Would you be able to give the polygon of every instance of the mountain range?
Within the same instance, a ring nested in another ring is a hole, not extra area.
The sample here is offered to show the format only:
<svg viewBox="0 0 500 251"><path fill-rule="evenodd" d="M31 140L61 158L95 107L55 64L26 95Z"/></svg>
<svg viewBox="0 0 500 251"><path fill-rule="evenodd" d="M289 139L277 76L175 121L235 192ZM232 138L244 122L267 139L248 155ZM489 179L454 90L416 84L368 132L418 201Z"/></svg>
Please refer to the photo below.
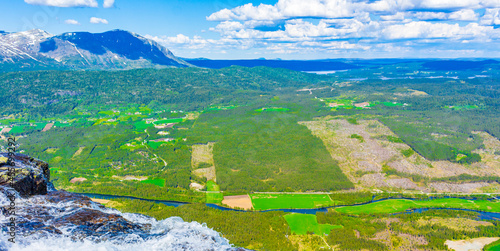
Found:
<svg viewBox="0 0 500 251"><path fill-rule="evenodd" d="M166 67L190 67L190 64L174 56L168 49L153 41L131 32L120 30L114 30L101 33L77 32L64 33L60 35L54 35L42 30L37 29L23 32L11 33L0 31L0 71L9 71L15 69L21 70L64 69L96 70L103 69L161 68Z"/></svg>

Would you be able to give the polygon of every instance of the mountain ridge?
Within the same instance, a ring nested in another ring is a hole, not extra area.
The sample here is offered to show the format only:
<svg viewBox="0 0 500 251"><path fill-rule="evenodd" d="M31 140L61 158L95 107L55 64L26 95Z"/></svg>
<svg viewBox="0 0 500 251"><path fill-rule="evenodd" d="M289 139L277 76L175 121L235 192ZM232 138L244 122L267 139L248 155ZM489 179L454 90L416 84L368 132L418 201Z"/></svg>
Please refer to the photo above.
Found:
<svg viewBox="0 0 500 251"><path fill-rule="evenodd" d="M111 69L156 68L175 67L191 67L192 65L174 56L172 52L156 42L129 31L121 30L112 30L101 33L79 32L69 32L58 35L54 35L39 29L13 33L0 32L0 67L4 69L14 68L31 70L36 69L65 69L88 70Z"/></svg>

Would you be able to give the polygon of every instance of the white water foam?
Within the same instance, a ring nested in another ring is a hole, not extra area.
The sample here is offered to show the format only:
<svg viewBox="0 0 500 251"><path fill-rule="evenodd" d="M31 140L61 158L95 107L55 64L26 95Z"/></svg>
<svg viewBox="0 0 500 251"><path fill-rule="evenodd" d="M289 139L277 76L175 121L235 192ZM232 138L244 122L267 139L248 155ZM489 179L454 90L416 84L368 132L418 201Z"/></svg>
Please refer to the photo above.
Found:
<svg viewBox="0 0 500 251"><path fill-rule="evenodd" d="M159 250L234 250L233 246L217 232L198 222L185 222L179 217L172 217L159 221L151 217L138 214L124 213L114 209L99 207L97 203L92 202L90 207L79 205L71 202L53 203L46 201L43 196L34 196L28 199L23 199L16 193L16 207L44 206L53 217L60 217L74 212L83 208L95 209L108 214L118 214L133 223L140 224L151 224L151 229L146 236L133 233L125 233L114 236L104 236L97 238L86 238L80 240L69 235L75 226L71 225L58 228L63 234L36 233L28 236L17 234L15 244L8 241L9 237L5 227L8 222L6 215L0 215L0 222L2 226L2 232L0 236L0 250L25 251L32 251L36 250L45 251L55 251L76 250L81 251L94 250L103 251L128 250L133 251L146 250L150 251ZM0 195L0 206L5 207L11 202L2 191Z"/></svg>

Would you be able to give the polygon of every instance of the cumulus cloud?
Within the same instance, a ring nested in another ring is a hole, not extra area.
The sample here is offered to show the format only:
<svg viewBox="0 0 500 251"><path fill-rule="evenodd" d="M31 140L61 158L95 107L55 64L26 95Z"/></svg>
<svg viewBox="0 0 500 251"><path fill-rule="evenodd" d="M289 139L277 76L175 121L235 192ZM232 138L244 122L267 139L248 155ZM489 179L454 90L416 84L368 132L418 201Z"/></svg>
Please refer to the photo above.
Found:
<svg viewBox="0 0 500 251"><path fill-rule="evenodd" d="M103 5L104 8L110 8L114 6L114 0L104 0Z"/></svg>
<svg viewBox="0 0 500 251"><path fill-rule="evenodd" d="M214 13L207 17L207 20L212 21L245 20L280 20L284 19L305 17L328 18L339 18L352 17L357 13L365 11L370 12L377 12L393 14L399 11L440 10L448 10L470 9L453 15L455 17L468 19L457 19L460 20L471 20L475 15L471 13L472 9L498 7L500 8L500 1L496 0L391 0L365 1L343 0L311 0L307 1L299 0L279 0L275 5L261 4L257 6L250 3L231 9L224 9ZM429 12L425 15L431 15Z"/></svg>
<svg viewBox="0 0 500 251"><path fill-rule="evenodd" d="M413 12L413 17L414 17L419 20L443 20L447 19L448 16L447 13L441 12L415 12L414 14Z"/></svg>
<svg viewBox="0 0 500 251"><path fill-rule="evenodd" d="M172 44L176 41L184 41L183 46L191 47L201 45L201 41L215 48L261 48L275 52L281 51L282 53L333 52L349 51L355 53L360 53L367 50L385 53L392 51L406 55L417 49L429 52L443 53L453 46L455 51L470 51L473 46L481 47L488 43L489 48L500 48L500 29L496 26L500 25L500 0L307 0L279 0L274 4L246 4L233 8L221 9L205 18L216 23L210 30L221 35L219 40L205 40L199 39L197 44L193 42L193 38L175 37L168 38L164 41Z"/></svg>
<svg viewBox="0 0 500 251"><path fill-rule="evenodd" d="M379 17L383 20L388 21L401 21L405 19L406 13L402 12L397 12L396 14L390 15L382 15Z"/></svg>
<svg viewBox="0 0 500 251"><path fill-rule="evenodd" d="M231 9L224 9L208 16L206 20L213 21L240 20L273 20L286 19L292 17L321 17L328 18L351 17L354 13L353 5L346 0L312 0L308 1L298 0L279 0L277 4L273 5L261 4L257 6L253 6L251 3Z"/></svg>
<svg viewBox="0 0 500 251"><path fill-rule="evenodd" d="M90 19L90 23L97 24L108 24L108 21L106 19L94 17L91 17Z"/></svg>
<svg viewBox="0 0 500 251"><path fill-rule="evenodd" d="M80 25L80 23L76 20L70 19L68 19L64 21L66 24L76 25Z"/></svg>
<svg viewBox="0 0 500 251"><path fill-rule="evenodd" d="M468 21L474 21L478 20L479 15L476 13L471 9L466 9L458 11L457 11L450 14L448 18L451 19L455 20Z"/></svg>
<svg viewBox="0 0 500 251"><path fill-rule="evenodd" d="M447 38L460 39L471 38L486 37L490 31L493 31L493 27L489 27L481 26L475 23L470 24L466 26L460 26L459 24L437 23L433 23L421 21L400 25L393 25L386 28L381 32L387 39L393 39L436 38Z"/></svg>
<svg viewBox="0 0 500 251"><path fill-rule="evenodd" d="M486 9L485 13L481 19L480 22L480 24L485 25L500 25L500 8L493 8L491 9Z"/></svg>
<svg viewBox="0 0 500 251"><path fill-rule="evenodd" d="M59 7L98 7L98 4L96 0L24 0L26 3L34 5L41 5Z"/></svg>

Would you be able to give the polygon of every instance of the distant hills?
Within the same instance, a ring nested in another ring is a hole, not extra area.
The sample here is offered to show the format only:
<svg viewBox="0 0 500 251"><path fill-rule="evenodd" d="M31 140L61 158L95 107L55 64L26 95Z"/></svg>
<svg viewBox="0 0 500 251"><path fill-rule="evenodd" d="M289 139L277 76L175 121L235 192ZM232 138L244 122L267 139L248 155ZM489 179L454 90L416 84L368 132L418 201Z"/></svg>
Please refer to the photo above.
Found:
<svg viewBox="0 0 500 251"><path fill-rule="evenodd" d="M176 57L166 48L151 40L131 32L120 30L115 30L102 33L72 32L55 36L42 30L37 29L28 31L15 33L0 32L0 71L21 70L64 69L85 69L83 70L150 68L175 67L187 67L191 65Z"/></svg>
<svg viewBox="0 0 500 251"><path fill-rule="evenodd" d="M311 60L313 61L293 60L268 60L264 59L246 60L210 60L202 58L200 59L186 59L186 61L194 65L207 68L218 69L228 67L234 65L248 67L265 66L275 68L283 68L298 71L321 71L344 70L360 68L360 66L348 63L337 61L319 61Z"/></svg>
<svg viewBox="0 0 500 251"><path fill-rule="evenodd" d="M452 60L432 59L335 59L313 60L283 60L271 59L273 60L259 59L229 60L212 60L204 58L197 58L195 59L183 59L187 62L196 66L215 69L225 68L234 65L248 67L254 67L263 66L275 68L283 68L298 71L337 71L368 68L378 68L389 65L409 66L414 69L438 71L482 70L492 65L500 63L499 61L488 59L456 59Z"/></svg>
<svg viewBox="0 0 500 251"><path fill-rule="evenodd" d="M233 66L255 67L262 66L300 71L337 71L357 69L379 69L384 66L393 65L419 70L442 71L483 70L494 65L498 68L500 61L481 59L461 59L453 60L431 59L342 59L308 60L255 59L251 60L212 60L204 58L184 59L174 56L171 51L156 42L129 31L119 30L114 30L101 33L77 32L72 32L54 35L42 30L37 29L28 31L13 33L0 31L0 72L40 70L121 70L141 68L190 67L194 66L199 67L217 69Z"/></svg>

